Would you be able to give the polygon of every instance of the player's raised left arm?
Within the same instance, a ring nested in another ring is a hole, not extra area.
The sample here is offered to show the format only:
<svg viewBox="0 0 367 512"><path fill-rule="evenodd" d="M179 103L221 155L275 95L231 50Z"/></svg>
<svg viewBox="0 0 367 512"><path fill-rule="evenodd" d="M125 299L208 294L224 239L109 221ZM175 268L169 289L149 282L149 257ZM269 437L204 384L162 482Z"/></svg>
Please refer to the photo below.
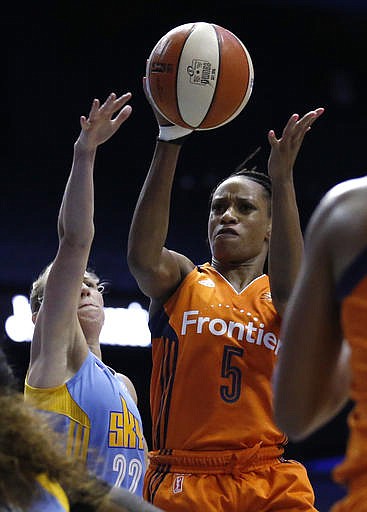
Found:
<svg viewBox="0 0 367 512"><path fill-rule="evenodd" d="M269 275L273 300L275 306L279 314L283 314L286 305L299 270L303 253L303 240L299 217L293 178L293 170L294 164L305 135L312 125L324 112L324 108L318 108L307 113L300 119L298 114L293 114L289 119L279 140L272 129L268 132L268 138L271 148L268 164L268 170L272 180L272 226L269 250Z"/></svg>
<svg viewBox="0 0 367 512"><path fill-rule="evenodd" d="M88 117L80 116L81 132L74 145L73 162L62 200L58 218L59 246L45 284L41 307L35 317L36 322L32 344L28 380L30 385L41 387L48 387L60 385L70 376L70 367L74 369L82 364L88 349L77 316L78 305L80 300L81 287L94 234L94 185L93 181L94 165L97 147L109 139L130 115L131 107L125 104L132 97L129 93L118 98L113 92L102 106L96 98L92 104Z"/></svg>

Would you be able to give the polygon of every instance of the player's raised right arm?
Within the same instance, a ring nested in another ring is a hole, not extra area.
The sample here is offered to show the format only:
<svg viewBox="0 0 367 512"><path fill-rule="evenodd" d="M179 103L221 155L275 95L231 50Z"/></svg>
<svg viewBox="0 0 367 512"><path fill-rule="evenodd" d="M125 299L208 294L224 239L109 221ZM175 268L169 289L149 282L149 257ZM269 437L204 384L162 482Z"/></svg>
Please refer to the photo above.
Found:
<svg viewBox="0 0 367 512"><path fill-rule="evenodd" d="M128 263L130 271L135 278L142 292L152 299L161 300L170 295L182 279L182 274L189 263L185 257L164 247L168 231L170 211L171 194L174 175L181 146L163 141L158 141L155 150L149 171L142 188L136 205L130 229L128 244Z"/></svg>
<svg viewBox="0 0 367 512"><path fill-rule="evenodd" d="M166 237L168 232L171 196L174 177L178 159L182 145L182 141L176 139L191 133L191 130L187 130L171 125L167 126L167 121L152 107L159 125L159 134L151 164L136 205L129 233L127 258L130 271L135 278L142 292L154 300L161 301L168 297L194 265L184 256L165 248Z"/></svg>

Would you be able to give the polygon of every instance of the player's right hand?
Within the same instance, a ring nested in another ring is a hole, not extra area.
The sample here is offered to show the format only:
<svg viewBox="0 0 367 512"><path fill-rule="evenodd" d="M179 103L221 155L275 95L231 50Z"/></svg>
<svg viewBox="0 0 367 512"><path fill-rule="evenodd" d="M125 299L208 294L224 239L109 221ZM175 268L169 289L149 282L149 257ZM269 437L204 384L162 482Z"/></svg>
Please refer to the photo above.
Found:
<svg viewBox="0 0 367 512"><path fill-rule="evenodd" d="M159 134L156 140L168 142L178 143L182 144L186 139L194 130L182 127L175 124L170 121L159 112L154 103L149 92L149 88L147 85L147 81L146 77L143 77L143 87L145 95L152 109L158 124L159 128Z"/></svg>

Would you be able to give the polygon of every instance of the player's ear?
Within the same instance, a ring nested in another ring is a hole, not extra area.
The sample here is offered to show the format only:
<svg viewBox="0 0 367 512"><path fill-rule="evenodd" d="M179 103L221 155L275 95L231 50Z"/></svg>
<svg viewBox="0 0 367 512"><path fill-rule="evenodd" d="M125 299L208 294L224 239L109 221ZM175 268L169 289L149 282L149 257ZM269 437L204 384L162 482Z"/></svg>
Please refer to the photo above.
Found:
<svg viewBox="0 0 367 512"><path fill-rule="evenodd" d="M36 322L37 317L38 313L39 312L34 312L32 315L32 321L34 325Z"/></svg>

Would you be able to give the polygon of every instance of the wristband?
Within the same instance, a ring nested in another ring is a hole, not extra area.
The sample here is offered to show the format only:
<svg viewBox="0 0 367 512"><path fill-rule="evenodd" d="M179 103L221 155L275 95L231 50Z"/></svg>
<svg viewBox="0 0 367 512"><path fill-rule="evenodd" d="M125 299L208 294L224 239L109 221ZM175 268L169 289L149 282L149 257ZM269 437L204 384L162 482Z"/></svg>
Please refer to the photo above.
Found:
<svg viewBox="0 0 367 512"><path fill-rule="evenodd" d="M156 140L180 144L194 131L191 129L185 128L175 125L170 125L166 126L159 126L159 134Z"/></svg>
<svg viewBox="0 0 367 512"><path fill-rule="evenodd" d="M157 136L156 138L157 142L163 142L167 144L173 145L182 146L185 141L189 136L190 134L176 139L168 140L164 140L160 138Z"/></svg>

